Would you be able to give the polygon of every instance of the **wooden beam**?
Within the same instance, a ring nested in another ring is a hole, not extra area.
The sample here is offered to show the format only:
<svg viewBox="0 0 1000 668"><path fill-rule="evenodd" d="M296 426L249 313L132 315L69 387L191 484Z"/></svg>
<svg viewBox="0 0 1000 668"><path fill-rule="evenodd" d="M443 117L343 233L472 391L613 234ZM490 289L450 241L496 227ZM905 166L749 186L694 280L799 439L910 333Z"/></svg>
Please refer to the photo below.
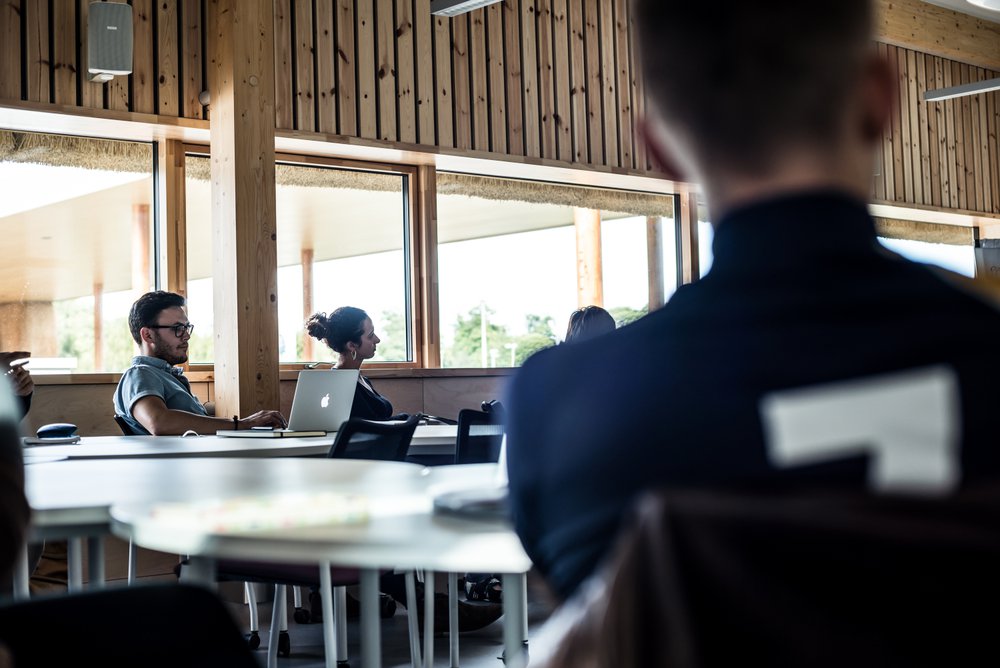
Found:
<svg viewBox="0 0 1000 668"><path fill-rule="evenodd" d="M186 297L187 291L186 211L185 152L183 142L175 139L161 141L158 153L159 167L159 181L156 185L160 192L159 203L160 209L159 218L162 222L160 233L160 265L161 269L160 284L165 285L167 290Z"/></svg>
<svg viewBox="0 0 1000 668"><path fill-rule="evenodd" d="M274 145L275 135L275 113L273 5L271 0L219 0L217 6L217 36L214 46L216 69L212 99L211 147L214 305L215 347L215 390L218 415L246 414L279 407L276 221Z"/></svg>
<svg viewBox="0 0 1000 668"><path fill-rule="evenodd" d="M93 371L98 372L104 370L103 353L103 283L96 281L93 286L93 296L94 300L93 313L93 340L94 344L93 355Z"/></svg>
<svg viewBox="0 0 1000 668"><path fill-rule="evenodd" d="M646 217L647 261L648 285L648 311L651 312L661 307L665 302L664 283L663 248L662 229L663 231L662 217Z"/></svg>
<svg viewBox="0 0 1000 668"><path fill-rule="evenodd" d="M302 319L303 323L313 314L313 271L314 249L310 248L302 248L301 253L303 318ZM312 336L306 335L303 338L303 360L312 361L314 353Z"/></svg>
<svg viewBox="0 0 1000 668"><path fill-rule="evenodd" d="M132 231L131 286L136 298L150 290L150 239L149 208L148 204L132 204ZM101 368L95 365L95 369Z"/></svg>
<svg viewBox="0 0 1000 668"><path fill-rule="evenodd" d="M938 6L922 0L879 0L876 4L876 39L883 42L994 70L1000 70L1000 22L992 22Z"/></svg>
<svg viewBox="0 0 1000 668"><path fill-rule="evenodd" d="M603 306L603 278L601 248L601 221L600 210L587 209L576 207L574 211L574 223L576 232L577 262L578 307L590 305Z"/></svg>
<svg viewBox="0 0 1000 668"><path fill-rule="evenodd" d="M692 283L700 277L699 256L698 223L697 202L696 193L684 192L674 196L675 200L674 210L675 216L680 215L679 237L677 246L678 260L678 285Z"/></svg>
<svg viewBox="0 0 1000 668"><path fill-rule="evenodd" d="M424 367L441 367L441 352L439 324L439 301L437 221L436 196L436 170L432 165L417 166L416 177L417 184L416 233L419 257L419 272L416 277L418 292L415 308L414 331L418 337L420 357L417 361Z"/></svg>

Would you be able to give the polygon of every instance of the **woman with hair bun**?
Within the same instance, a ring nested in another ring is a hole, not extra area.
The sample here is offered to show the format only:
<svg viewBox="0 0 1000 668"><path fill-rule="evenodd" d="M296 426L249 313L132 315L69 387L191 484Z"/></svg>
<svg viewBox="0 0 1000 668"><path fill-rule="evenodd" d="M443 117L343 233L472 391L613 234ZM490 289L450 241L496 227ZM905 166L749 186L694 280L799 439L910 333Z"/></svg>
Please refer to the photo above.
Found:
<svg viewBox="0 0 1000 668"><path fill-rule="evenodd" d="M322 341L340 356L333 368L344 369L360 369L364 361L373 357L380 339L375 333L372 321L365 311L355 307L343 306L328 314L321 312L315 313L306 320L306 331L313 337ZM357 389L354 398L350 417L372 420L390 420L393 416L393 408L391 403L377 392L367 378L359 373Z"/></svg>

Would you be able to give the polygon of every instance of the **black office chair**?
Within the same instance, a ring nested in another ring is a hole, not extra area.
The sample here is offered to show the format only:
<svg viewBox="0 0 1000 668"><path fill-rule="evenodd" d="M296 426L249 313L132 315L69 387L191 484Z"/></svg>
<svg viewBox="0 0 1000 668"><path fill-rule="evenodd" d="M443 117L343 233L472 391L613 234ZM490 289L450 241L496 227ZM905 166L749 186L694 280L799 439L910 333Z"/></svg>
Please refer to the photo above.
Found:
<svg viewBox="0 0 1000 668"><path fill-rule="evenodd" d="M10 652L13 666L20 668L37 668L86 664L115 668L142 666L152 668L175 668L180 665L201 668L259 668L259 664L242 639L237 625L229 610L217 596L203 587L180 584L153 584L41 597L0 606L0 646Z"/></svg>
<svg viewBox="0 0 1000 668"><path fill-rule="evenodd" d="M331 458L344 458L389 461L404 461L414 432L420 418L418 413L401 422L380 422L354 418L343 423L327 456ZM287 656L290 652L290 641L285 626L287 620L277 615L280 597L284 597L284 586L309 587L320 586L317 566L223 559L217 562L217 578L221 580L276 584L275 614L271 622L282 624L278 646L278 655ZM359 583L358 569L333 567L331 571L332 589L340 591L320 592L334 597L342 603L347 599L342 588ZM253 650L260 645L259 633L256 623L255 602L251 601L251 627L246 640ZM342 631L345 627L346 613L343 605L338 605L334 612L336 619L323 618L323 624L336 624ZM380 602L380 613L383 618L391 617L395 611L396 603L391 597L383 596ZM342 633L338 633L338 648L326 648L335 653L338 664L346 662L346 640ZM301 624L311 620L308 611L297 607L292 617ZM409 600L408 609L415 609L416 600Z"/></svg>
<svg viewBox="0 0 1000 668"><path fill-rule="evenodd" d="M114 419L116 423L122 432L124 436L137 435L141 435L132 429L132 428L124 418L124 417L118 414L114 414Z"/></svg>
<svg viewBox="0 0 1000 668"><path fill-rule="evenodd" d="M337 433L336 438L328 454L328 458L345 458L390 461L404 461L415 429L420 419L420 414L415 414L403 422L381 422L355 418L350 419L343 423Z"/></svg>
<svg viewBox="0 0 1000 668"><path fill-rule="evenodd" d="M504 411L499 401L493 400L482 404L483 410L463 409L459 412L455 454L455 464L486 463L498 461L504 434Z"/></svg>
<svg viewBox="0 0 1000 668"><path fill-rule="evenodd" d="M1000 665L1000 646L995 642L996 601L1000 599L1000 487L995 484L944 499L876 497L864 491L789 491L677 490L652 494L645 499L604 566L538 632L531 663L538 668L567 668L583 665L599 668L628 665L708 668L746 664L786 667Z"/></svg>

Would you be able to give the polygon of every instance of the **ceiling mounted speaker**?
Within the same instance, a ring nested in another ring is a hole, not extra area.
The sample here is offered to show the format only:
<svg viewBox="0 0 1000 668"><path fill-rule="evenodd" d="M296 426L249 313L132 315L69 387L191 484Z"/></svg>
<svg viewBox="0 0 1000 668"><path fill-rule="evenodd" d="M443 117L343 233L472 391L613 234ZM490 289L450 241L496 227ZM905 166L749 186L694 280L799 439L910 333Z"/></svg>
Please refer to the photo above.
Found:
<svg viewBox="0 0 1000 668"><path fill-rule="evenodd" d="M116 2L91 2L89 6L88 19L88 73L91 81L108 81L117 75L129 75L133 69L133 20L132 7L128 4Z"/></svg>
<svg viewBox="0 0 1000 668"><path fill-rule="evenodd" d="M473 10L499 2L501 0L431 0L431 13L434 14L448 16L453 16L468 12Z"/></svg>

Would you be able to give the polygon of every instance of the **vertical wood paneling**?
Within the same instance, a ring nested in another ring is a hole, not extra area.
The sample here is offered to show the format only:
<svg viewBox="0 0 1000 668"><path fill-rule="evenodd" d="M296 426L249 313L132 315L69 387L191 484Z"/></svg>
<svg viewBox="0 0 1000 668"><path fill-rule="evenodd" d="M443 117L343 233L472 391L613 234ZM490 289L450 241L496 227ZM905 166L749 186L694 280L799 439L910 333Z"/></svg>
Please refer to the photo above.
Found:
<svg viewBox="0 0 1000 668"><path fill-rule="evenodd" d="M570 83L569 72L570 64L569 41L569 24L566 0L552 0L553 26L553 38L555 73L554 81L555 89L555 109L553 118L555 127L558 159L569 162L573 161L572 128L570 105Z"/></svg>
<svg viewBox="0 0 1000 668"><path fill-rule="evenodd" d="M201 0L184 0L182 12L183 30L182 34L183 72L183 103L182 116L196 119L202 117L202 106L199 100L199 95L203 87L202 72L202 29Z"/></svg>
<svg viewBox="0 0 1000 668"><path fill-rule="evenodd" d="M892 112L890 139L892 151L893 175L894 182L891 189L892 201L903 199L904 187L903 155L902 144L901 115L900 104ZM898 78L899 62L896 47L889 46L888 54L897 72ZM887 186L887 194L891 191Z"/></svg>
<svg viewBox="0 0 1000 668"><path fill-rule="evenodd" d="M489 75L490 149L498 153L507 153L507 101L505 91L506 76L504 55L503 8L501 4L493 4L486 8L487 34L488 34L487 65Z"/></svg>
<svg viewBox="0 0 1000 668"><path fill-rule="evenodd" d="M469 43L472 109L472 130L473 148L478 151L490 151L490 119L488 102L489 90L489 83L487 71L485 9L479 9L469 13Z"/></svg>
<svg viewBox="0 0 1000 668"><path fill-rule="evenodd" d="M894 176L895 164L893 150L893 135L892 122L891 117L883 131L882 153L880 163L882 170L883 177L884 197L885 201L893 201L895 197L895 180ZM884 59L891 61L889 47L883 44L878 44L879 55Z"/></svg>
<svg viewBox="0 0 1000 668"><path fill-rule="evenodd" d="M522 82L524 114L525 155L533 157L541 157L540 134L540 108L538 94L538 73L535 0L521 0L521 34Z"/></svg>
<svg viewBox="0 0 1000 668"><path fill-rule="evenodd" d="M922 202L922 180L920 176L921 156L920 134L924 124L919 123L919 110L925 106L917 95L916 70L916 60L914 52L907 50L906 54L907 72L907 92L910 102L908 146L910 157L910 167L912 194L906 201Z"/></svg>
<svg viewBox="0 0 1000 668"><path fill-rule="evenodd" d="M903 201L913 202L912 156L910 138L910 113L911 105L909 97L909 87L906 50L898 48L897 55L898 88L901 102L899 106L900 120L899 132L896 136L900 146L901 158L901 173L903 175L902 190ZM897 191L897 197L901 194Z"/></svg>
<svg viewBox="0 0 1000 668"><path fill-rule="evenodd" d="M294 0L293 42L295 51L295 75L293 88L295 99L295 128L300 131L311 132L316 130L314 85L315 61L315 43L313 29L312 0Z"/></svg>
<svg viewBox="0 0 1000 668"><path fill-rule="evenodd" d="M291 4L292 0L273 0L274 22L275 102L275 122L278 129L294 129L294 102L292 60L292 40L291 35L292 27Z"/></svg>
<svg viewBox="0 0 1000 668"><path fill-rule="evenodd" d="M955 177L954 187L957 192L957 207L964 209L968 208L968 196L965 175L965 126L963 110L963 100L968 99L963 97L950 100L954 107L954 129L953 142L955 146ZM952 73L953 85L961 85L963 81L960 63L952 62Z"/></svg>
<svg viewBox="0 0 1000 668"><path fill-rule="evenodd" d="M927 106L928 128L928 142L930 189L930 203L934 206L940 206L942 197L942 176L940 166L941 131L943 110L941 104L932 104ZM928 82L928 88L940 88L941 67L940 59L927 55L925 57Z"/></svg>
<svg viewBox="0 0 1000 668"><path fill-rule="evenodd" d="M921 194L921 202L926 203L930 201L932 188L930 176L929 125L928 104L923 101L927 86L926 62L923 54L914 54L916 69L916 97L918 101L917 110L917 135L920 139L916 145L915 164L919 164L919 174L916 179L919 184L919 190Z"/></svg>
<svg viewBox="0 0 1000 668"><path fill-rule="evenodd" d="M334 23L335 6L333 0L320 0L315 5L316 65L316 97L317 107L316 130L323 133L337 133L336 102L337 91L336 76L335 34Z"/></svg>
<svg viewBox="0 0 1000 668"><path fill-rule="evenodd" d="M394 37L394 0L377 0L377 67L379 126L378 135L380 139L394 141L398 138L397 125L397 110L396 69Z"/></svg>
<svg viewBox="0 0 1000 668"><path fill-rule="evenodd" d="M133 0L133 72L131 78L133 93L133 111L143 113L156 113L156 69L153 59L153 39L152 0ZM112 87L108 85L108 103L110 108L117 108L113 105L121 104L123 96L127 105L128 89L112 92ZM214 16L215 0L207 0L206 17ZM112 102L112 97L117 97L118 101ZM208 25L214 25L209 19ZM209 45L213 41L208 40Z"/></svg>
<svg viewBox="0 0 1000 668"><path fill-rule="evenodd" d="M16 100L21 98L21 24L22 0L8 0L0 5L0 99Z"/></svg>
<svg viewBox="0 0 1000 668"><path fill-rule="evenodd" d="M337 106L339 123L338 132L343 135L352 136L358 134L357 117L357 80L355 34L356 23L353 0L338 0L337 5L336 30L337 37L336 62L338 86L337 93Z"/></svg>
<svg viewBox="0 0 1000 668"><path fill-rule="evenodd" d="M359 136L367 138L378 138L375 70L376 55L374 41L374 7L373 0L357 0L356 10L357 52L356 56L358 79L357 87Z"/></svg>
<svg viewBox="0 0 1000 668"><path fill-rule="evenodd" d="M975 135L978 124L972 121L972 108L974 96L964 96L959 98L962 102L963 128L963 142L965 153L964 167L965 173L966 208L973 209L979 205L979 189L976 185ZM962 83L966 84L972 82L972 72L969 65L961 64Z"/></svg>
<svg viewBox="0 0 1000 668"><path fill-rule="evenodd" d="M601 87L601 102L604 120L605 164L612 166L621 166L621 159L619 151L617 112L617 85L615 61L614 36L615 30L611 0L605 0L599 3L601 8L599 19L600 51L601 71L600 75Z"/></svg>
<svg viewBox="0 0 1000 668"><path fill-rule="evenodd" d="M985 210L985 184L977 179L977 175L986 176L983 165L982 143L980 133L981 101L985 96L975 95L969 97L971 136L970 148L972 149L973 162L971 174L971 184L975 191L975 210L980 211ZM981 81L984 77L981 69L972 67L970 73L973 81Z"/></svg>
<svg viewBox="0 0 1000 668"><path fill-rule="evenodd" d="M418 142L425 145L433 145L437 143L435 135L434 72L434 55L432 33L433 19L430 13L430 0L415 0L414 26L415 44L415 54L417 90L416 89L418 126Z"/></svg>
<svg viewBox="0 0 1000 668"><path fill-rule="evenodd" d="M583 0L569 0L570 60L570 88L573 162L590 163L588 124L588 114L586 100L587 81L585 63L585 30Z"/></svg>
<svg viewBox="0 0 1000 668"><path fill-rule="evenodd" d="M178 74L180 58L178 51L178 19L177 4L173 2L157 2L158 84L158 113L170 116L177 116L179 112L179 79Z"/></svg>
<svg viewBox="0 0 1000 668"><path fill-rule="evenodd" d="M557 158L555 119L555 104L551 0L536 0L536 31L538 62L538 91L540 111L541 150L543 158L552 159Z"/></svg>
<svg viewBox="0 0 1000 668"><path fill-rule="evenodd" d="M472 149L471 122L471 99L468 24L469 18L467 13L451 18L453 82L454 120L456 148L463 149Z"/></svg>
<svg viewBox="0 0 1000 668"><path fill-rule="evenodd" d="M598 24L598 3L584 0L584 38L586 81L586 109L589 152L589 163L594 164L607 164L603 137L602 86L600 67L600 48Z"/></svg>
<svg viewBox="0 0 1000 668"><path fill-rule="evenodd" d="M434 22L435 83L438 145L442 147L455 147L454 125L453 118L454 113L453 104L451 56L452 43L451 38L451 19L435 14Z"/></svg>
<svg viewBox="0 0 1000 668"><path fill-rule="evenodd" d="M49 19L48 4L44 2L30 1L24 5L26 20L27 96L28 101L43 102L51 102L50 91L50 38L48 25Z"/></svg>
<svg viewBox="0 0 1000 668"><path fill-rule="evenodd" d="M505 54L506 63L507 129L508 152L512 155L524 155L524 113L522 92L523 88L520 46L520 8L517 0L504 0L502 4L503 10Z"/></svg>
<svg viewBox="0 0 1000 668"><path fill-rule="evenodd" d="M53 13L53 35L52 39L53 55L53 100L56 104L71 105L77 105L76 84L77 76L76 41L76 20L75 3L63 1L57 4L57 8Z"/></svg>
<svg viewBox="0 0 1000 668"><path fill-rule="evenodd" d="M633 105L631 96L630 75L630 48L628 26L627 5L626 0L615 0L614 10L616 62L617 74L617 96L618 104L616 114L618 119L621 166L631 170L635 167L634 160Z"/></svg>
<svg viewBox="0 0 1000 668"><path fill-rule="evenodd" d="M398 111L399 141L406 143L416 143L417 139L416 87L413 56L414 48L414 31L413 12L411 0L396 0L396 41L398 92Z"/></svg>
<svg viewBox="0 0 1000 668"><path fill-rule="evenodd" d="M104 108L104 84L89 81L88 62L89 45L88 40L89 0L78 0L77 7L79 19L79 29L77 34L78 46L77 60L79 64L77 78L79 86L80 97L79 102L80 106L91 108Z"/></svg>
<svg viewBox="0 0 1000 668"><path fill-rule="evenodd" d="M990 123L990 129L988 133L988 142L986 154L990 161L991 189L993 196L993 204L992 211L1000 214L1000 101L996 95L987 95L986 99L988 111L987 117ZM1000 76L1000 73L992 72L991 77Z"/></svg>
<svg viewBox="0 0 1000 668"><path fill-rule="evenodd" d="M641 69L641 63L634 44L634 40L636 33L634 22L630 15L629 24L630 43L633 45L630 49L630 60L632 64L631 75L632 98L636 124L634 130L636 135L635 148L636 165L639 170L647 171L652 169L648 155L644 137L639 131L645 115L645 87Z"/></svg>

